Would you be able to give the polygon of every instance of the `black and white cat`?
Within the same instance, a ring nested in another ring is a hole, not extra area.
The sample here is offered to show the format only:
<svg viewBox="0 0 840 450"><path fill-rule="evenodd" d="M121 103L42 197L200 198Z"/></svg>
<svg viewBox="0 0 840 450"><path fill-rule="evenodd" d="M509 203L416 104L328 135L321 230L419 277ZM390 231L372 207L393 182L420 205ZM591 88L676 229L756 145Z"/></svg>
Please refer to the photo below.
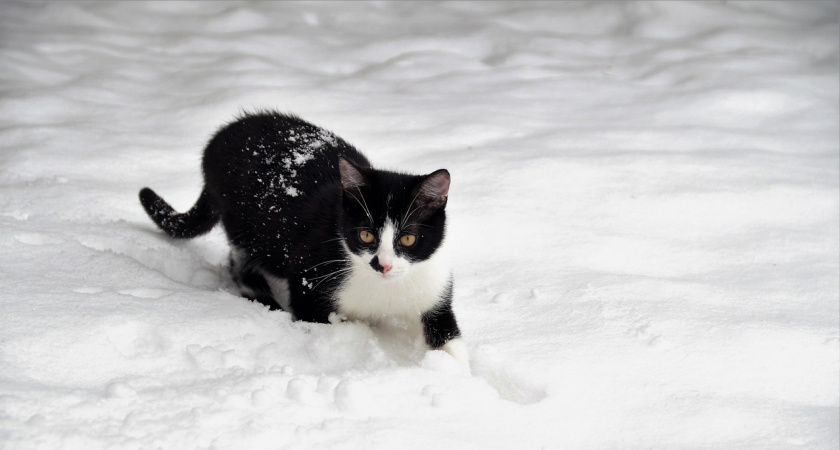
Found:
<svg viewBox="0 0 840 450"><path fill-rule="evenodd" d="M468 369L468 355L452 310L452 275L445 252L445 212L451 175L444 168L423 176L373 169L366 158L344 140L297 117L272 111L246 115L220 129L207 145L203 159L205 186L196 204L188 212L180 214L148 187L140 190L140 200L152 220L169 235L176 238L191 238L208 232L221 220L231 245L230 270L243 295L273 308L283 308L300 320L326 323L338 317L374 321L391 315L421 322L426 343L433 349L443 349Z"/></svg>

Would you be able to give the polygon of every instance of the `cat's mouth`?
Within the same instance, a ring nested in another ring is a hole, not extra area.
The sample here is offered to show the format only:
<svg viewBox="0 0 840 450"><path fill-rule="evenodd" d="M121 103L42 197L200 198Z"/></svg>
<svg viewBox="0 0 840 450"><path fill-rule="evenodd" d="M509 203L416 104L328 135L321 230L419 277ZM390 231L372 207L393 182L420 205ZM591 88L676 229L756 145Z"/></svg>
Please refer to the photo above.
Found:
<svg viewBox="0 0 840 450"><path fill-rule="evenodd" d="M400 278L407 273L407 269L403 267L398 267L389 265L371 264L372 269L381 280L386 281L396 280L396 279Z"/></svg>
<svg viewBox="0 0 840 450"><path fill-rule="evenodd" d="M397 279L402 277L406 272L405 270L396 269L392 269L386 272L379 272L380 277L385 281L389 281Z"/></svg>

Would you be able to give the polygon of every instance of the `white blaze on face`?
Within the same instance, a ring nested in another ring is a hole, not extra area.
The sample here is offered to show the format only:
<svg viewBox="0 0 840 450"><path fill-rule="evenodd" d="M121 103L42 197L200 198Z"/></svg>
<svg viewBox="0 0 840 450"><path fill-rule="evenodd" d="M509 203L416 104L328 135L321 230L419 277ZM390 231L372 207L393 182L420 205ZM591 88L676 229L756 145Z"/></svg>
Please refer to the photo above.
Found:
<svg viewBox="0 0 840 450"><path fill-rule="evenodd" d="M390 219L386 219L385 224L380 233L379 240L379 245L375 254L381 267L388 269L379 275L387 280L392 280L400 277L406 274L409 270L411 263L403 257L397 255L395 249L395 243L397 239L396 232L396 225Z"/></svg>
<svg viewBox="0 0 840 450"><path fill-rule="evenodd" d="M394 238L395 230L393 225L390 221L386 221L386 224L380 236L380 244L376 254L378 258L379 264L385 268L387 273L393 268L396 257L394 249Z"/></svg>

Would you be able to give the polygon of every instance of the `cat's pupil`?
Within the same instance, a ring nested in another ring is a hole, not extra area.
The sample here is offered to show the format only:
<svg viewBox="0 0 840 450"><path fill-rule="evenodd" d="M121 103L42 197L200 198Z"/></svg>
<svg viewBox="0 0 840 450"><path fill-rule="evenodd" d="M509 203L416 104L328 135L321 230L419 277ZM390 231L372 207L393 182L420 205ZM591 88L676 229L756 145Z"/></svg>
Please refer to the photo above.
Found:
<svg viewBox="0 0 840 450"><path fill-rule="evenodd" d="M370 232L366 230L364 230L360 232L359 237L362 242L366 244L368 244L372 243L375 239L374 235Z"/></svg>
<svg viewBox="0 0 840 450"><path fill-rule="evenodd" d="M416 241L416 235L407 234L403 235L400 239L400 244L405 247L410 247L414 245Z"/></svg>

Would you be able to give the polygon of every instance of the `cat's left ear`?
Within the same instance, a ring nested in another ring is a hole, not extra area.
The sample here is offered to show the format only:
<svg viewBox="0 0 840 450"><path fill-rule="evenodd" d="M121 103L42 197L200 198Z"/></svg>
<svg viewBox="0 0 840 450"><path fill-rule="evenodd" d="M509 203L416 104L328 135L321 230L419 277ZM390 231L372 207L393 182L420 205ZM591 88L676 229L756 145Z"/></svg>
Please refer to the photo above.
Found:
<svg viewBox="0 0 840 450"><path fill-rule="evenodd" d="M418 186L415 191L416 198L428 207L436 209L442 208L446 205L448 197L448 193L450 185L450 175L448 171L444 169L440 169L430 174L423 179Z"/></svg>
<svg viewBox="0 0 840 450"><path fill-rule="evenodd" d="M339 157L339 166L342 186L345 191L350 191L366 185L367 181L365 177L357 167L343 157Z"/></svg>

